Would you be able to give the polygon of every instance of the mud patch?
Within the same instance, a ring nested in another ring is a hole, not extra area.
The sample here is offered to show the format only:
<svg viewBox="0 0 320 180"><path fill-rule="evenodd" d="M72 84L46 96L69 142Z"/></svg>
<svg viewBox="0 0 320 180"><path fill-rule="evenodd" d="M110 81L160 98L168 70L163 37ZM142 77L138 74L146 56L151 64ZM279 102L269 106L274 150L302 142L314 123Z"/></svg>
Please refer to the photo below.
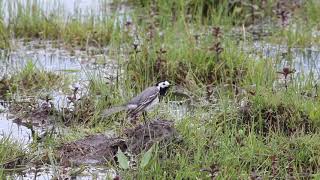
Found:
<svg viewBox="0 0 320 180"><path fill-rule="evenodd" d="M60 160L60 164L66 166L85 164L86 165L96 165L103 164L107 162L111 162L112 163L116 162L116 154L119 147L123 152L129 152L134 155L138 155L140 153L144 150L148 149L154 144L160 142L161 146L174 140L177 134L172 122L165 120L161 120L157 119L153 121L133 128L125 130L124 134L120 137L111 138L101 134L88 136L83 139L78 140L70 143L65 144L58 148L57 155Z"/></svg>
<svg viewBox="0 0 320 180"><path fill-rule="evenodd" d="M119 138L109 138L104 135L100 134L101 135L94 135L88 136L83 139L73 142L66 144L59 148L58 153L60 160L60 164L67 166L85 164L94 164L96 165L105 163L108 161L113 161L116 154L119 146L122 151L125 151L127 147L126 146L125 141Z"/></svg>
<svg viewBox="0 0 320 180"><path fill-rule="evenodd" d="M156 120L149 123L142 125L138 125L137 127L130 129L125 130L125 134L127 138L126 142L128 147L128 151L132 153L133 154L139 154L143 151L148 149L154 144L157 142L161 142L165 143L170 142L176 137L177 133L173 126L173 122L169 121L161 120Z"/></svg>

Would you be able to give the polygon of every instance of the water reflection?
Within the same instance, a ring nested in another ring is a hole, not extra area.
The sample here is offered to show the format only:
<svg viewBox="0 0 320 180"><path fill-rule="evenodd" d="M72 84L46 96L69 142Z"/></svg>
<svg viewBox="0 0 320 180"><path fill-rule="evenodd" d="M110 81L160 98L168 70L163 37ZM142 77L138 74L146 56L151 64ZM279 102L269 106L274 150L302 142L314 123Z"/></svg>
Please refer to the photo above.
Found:
<svg viewBox="0 0 320 180"><path fill-rule="evenodd" d="M84 51L76 51L72 53L64 49L54 48L50 41L41 42L44 46L40 48L36 48L35 45L41 43L37 41L33 41L26 45L21 41L18 42L16 42L16 49L11 52L6 54L4 52L0 58L0 78L5 75L9 75L15 72L19 71L25 67L25 65L31 61L38 69L46 71L51 72L68 75L72 75L75 79L75 81L88 81L92 77L96 76L102 78L109 77L113 77L117 75L118 71L118 66L116 62L108 57L107 52L100 54L90 56Z"/></svg>
<svg viewBox="0 0 320 180"><path fill-rule="evenodd" d="M111 16L116 14L118 20L122 23L125 18L129 18L125 16L131 9L127 4L123 3L113 3L113 0L49 0L5 0L0 3L0 7L3 7L3 13L4 21L8 23L12 17L16 15L21 6L24 10L32 10L36 7L40 9L44 15L48 16L55 15L65 17L65 19L69 19L69 17L81 18L81 19L89 17L104 18Z"/></svg>
<svg viewBox="0 0 320 180"><path fill-rule="evenodd" d="M275 61L275 65L277 66L279 70L286 66L290 67L295 68L297 75L308 76L313 75L315 79L320 79L320 53L319 49L314 47L308 48L289 48L284 45L280 45L272 44L261 42L255 42L249 51L255 56L259 56L261 57L256 57L257 59L261 58L266 59L271 59Z"/></svg>
<svg viewBox="0 0 320 180"><path fill-rule="evenodd" d="M26 127L18 125L18 124L12 122L12 120L10 120L10 114L6 113L0 113L0 139L9 137L12 141L16 142L24 147L24 148L32 142L32 135L31 130Z"/></svg>

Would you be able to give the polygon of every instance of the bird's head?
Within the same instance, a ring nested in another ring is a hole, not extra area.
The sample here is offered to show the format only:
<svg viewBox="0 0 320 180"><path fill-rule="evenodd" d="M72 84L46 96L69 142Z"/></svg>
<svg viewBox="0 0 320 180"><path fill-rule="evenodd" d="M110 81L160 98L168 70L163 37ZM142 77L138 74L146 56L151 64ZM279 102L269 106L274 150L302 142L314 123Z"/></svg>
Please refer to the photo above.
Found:
<svg viewBox="0 0 320 180"><path fill-rule="evenodd" d="M160 95L165 95L167 90L170 86L170 83L167 81L160 81L162 82L158 82L156 85L157 87L160 91Z"/></svg>

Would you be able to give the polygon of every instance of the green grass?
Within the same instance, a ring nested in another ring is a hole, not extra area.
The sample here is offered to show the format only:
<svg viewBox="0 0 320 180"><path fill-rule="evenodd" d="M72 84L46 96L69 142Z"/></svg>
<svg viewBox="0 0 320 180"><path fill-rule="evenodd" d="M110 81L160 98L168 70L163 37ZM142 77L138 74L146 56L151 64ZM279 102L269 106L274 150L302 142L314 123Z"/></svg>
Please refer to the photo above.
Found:
<svg viewBox="0 0 320 180"><path fill-rule="evenodd" d="M16 168L17 172L19 168L19 158L21 162L22 161L26 154L25 152L19 143L20 142L14 142L11 138L7 137L2 137L2 139L0 141L0 162L1 166L0 171L0 177L5 177L6 173L14 172ZM2 167L5 166L6 168L6 170Z"/></svg>

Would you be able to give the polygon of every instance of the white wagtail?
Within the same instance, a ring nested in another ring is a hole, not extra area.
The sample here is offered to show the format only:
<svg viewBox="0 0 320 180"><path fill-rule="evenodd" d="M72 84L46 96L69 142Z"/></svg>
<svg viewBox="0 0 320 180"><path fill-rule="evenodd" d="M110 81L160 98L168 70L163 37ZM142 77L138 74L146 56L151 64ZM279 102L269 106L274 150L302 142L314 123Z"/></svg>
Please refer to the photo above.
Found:
<svg viewBox="0 0 320 180"><path fill-rule="evenodd" d="M146 112L152 110L160 101L159 95L160 96L164 96L170 86L170 84L168 81L158 82L155 86L152 86L147 88L138 95L130 100L129 102L123 105L110 108L104 111L102 114L103 117L107 117L115 113L126 110L128 114L128 117L135 117L138 113L142 112L144 116Z"/></svg>

